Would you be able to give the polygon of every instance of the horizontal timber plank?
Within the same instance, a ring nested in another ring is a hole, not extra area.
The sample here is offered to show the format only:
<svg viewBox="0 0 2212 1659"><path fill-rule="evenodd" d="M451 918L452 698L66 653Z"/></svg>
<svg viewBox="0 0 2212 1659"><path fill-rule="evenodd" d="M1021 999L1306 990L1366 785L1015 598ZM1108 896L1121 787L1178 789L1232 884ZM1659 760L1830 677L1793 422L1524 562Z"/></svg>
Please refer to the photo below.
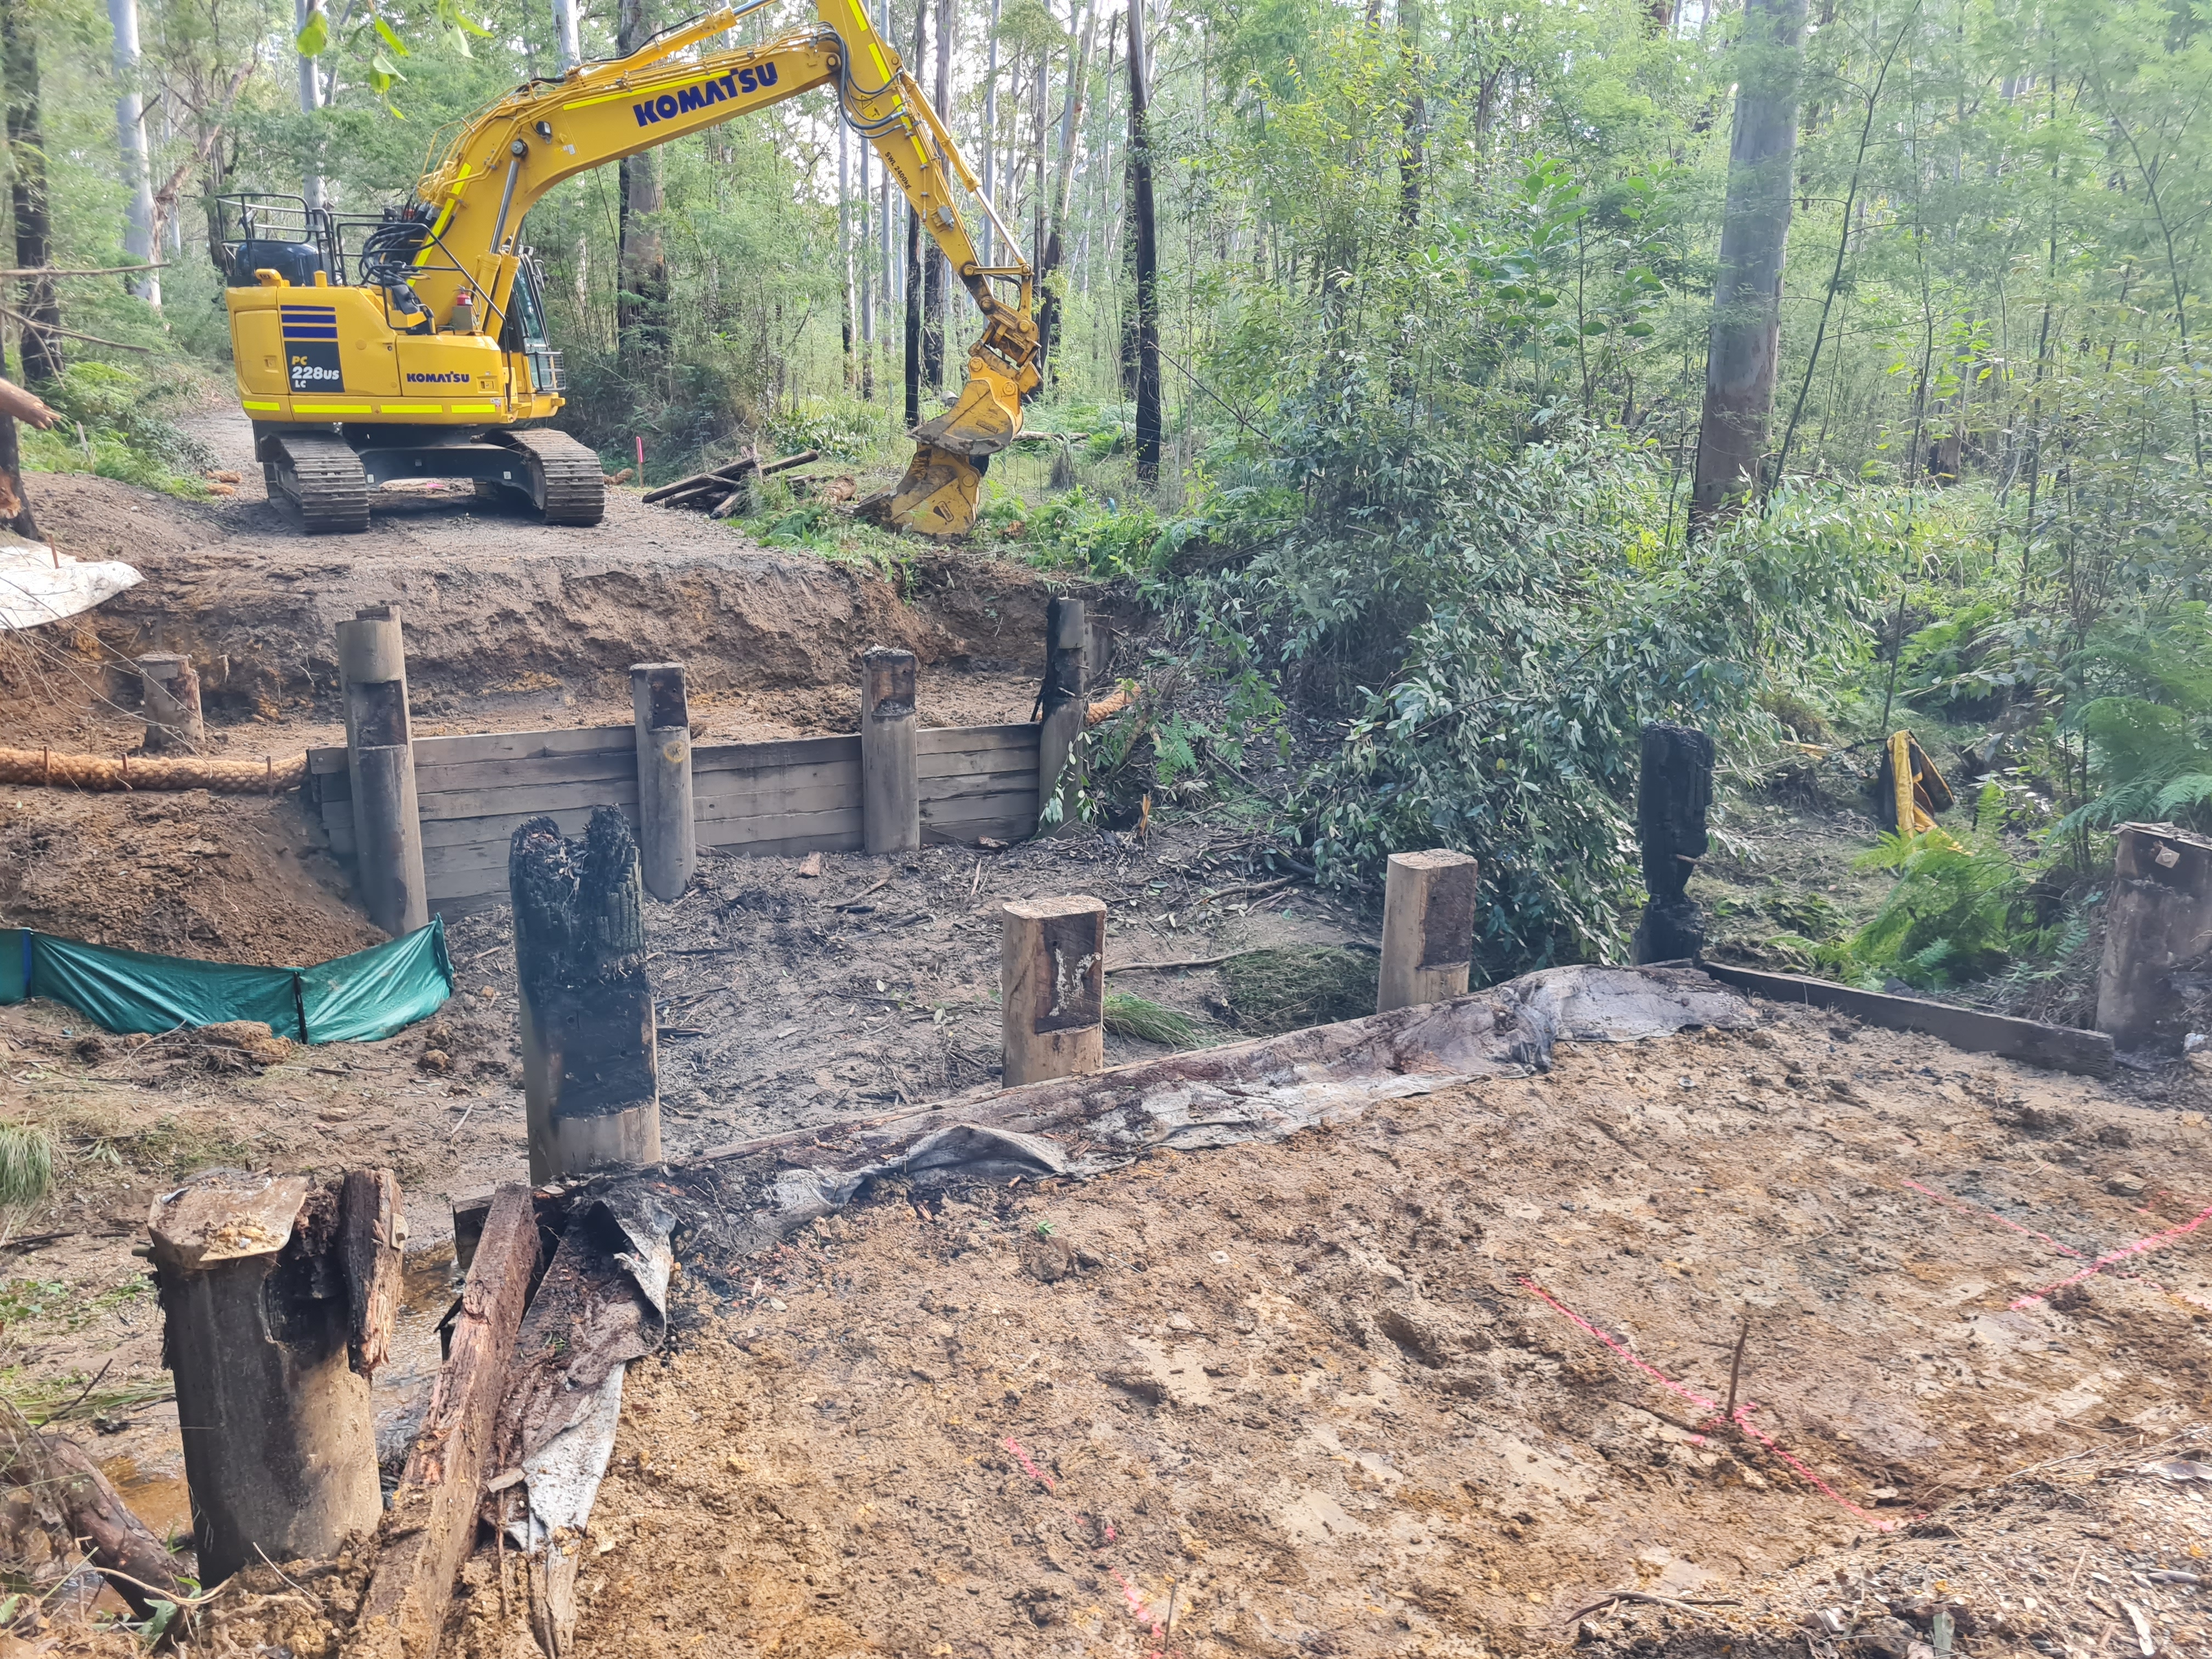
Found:
<svg viewBox="0 0 2212 1659"><path fill-rule="evenodd" d="M1987 1013L1911 998L1865 991L1827 981L1702 962L1703 970L1723 982L1771 1000L1831 1009L1884 1029L1917 1031L1936 1036L1964 1051L1996 1054L2055 1069L2095 1076L2110 1075L2114 1065L2112 1039L2105 1033Z"/></svg>
<svg viewBox="0 0 2212 1659"><path fill-rule="evenodd" d="M764 817L787 813L859 810L861 798L859 779L855 775L852 779L787 785L779 781L754 787L731 787L704 782L695 785L695 823L732 818Z"/></svg>
<svg viewBox="0 0 2212 1659"><path fill-rule="evenodd" d="M526 785L553 784L635 777L635 753L634 745L623 750L507 761L476 761L453 764L428 764L418 759L414 769L418 796Z"/></svg>
<svg viewBox="0 0 2212 1659"><path fill-rule="evenodd" d="M797 833L778 839L749 841L738 843L705 843L720 851L756 857L799 856L811 852L841 852L859 850L864 846L864 832L857 826L846 832L811 831ZM787 824L799 821L787 819Z"/></svg>
<svg viewBox="0 0 2212 1659"><path fill-rule="evenodd" d="M857 847L863 828L861 811L857 805L846 810L788 813L702 821L696 826L698 844L723 851L757 852L765 844L805 841L810 849L818 845L825 850L841 849L846 842Z"/></svg>
<svg viewBox="0 0 2212 1659"><path fill-rule="evenodd" d="M314 775L343 775L348 771L347 748L340 746L311 747L307 751L308 772Z"/></svg>
<svg viewBox="0 0 2212 1659"><path fill-rule="evenodd" d="M315 775L316 796L326 807L333 803L347 803L350 801L350 774L343 768L334 774Z"/></svg>
<svg viewBox="0 0 2212 1659"><path fill-rule="evenodd" d="M414 746L416 765L455 765L471 762L508 760L615 750L635 750L635 726L626 723L620 726L416 738Z"/></svg>
<svg viewBox="0 0 2212 1659"><path fill-rule="evenodd" d="M860 757L860 740L857 733L817 738L731 744L694 744L691 758L695 777L715 773L749 773L803 766L849 763L857 766Z"/></svg>
<svg viewBox="0 0 2212 1659"><path fill-rule="evenodd" d="M510 848L509 837L499 836L453 845L424 848L425 878L434 878L438 873L481 870L496 870L503 887ZM624 812L634 826L638 822L636 807L632 806Z"/></svg>
<svg viewBox="0 0 2212 1659"><path fill-rule="evenodd" d="M1033 792L1037 788L1036 769L1033 767L935 777L923 775L919 781L921 798L926 802L933 799L947 800L977 795L1008 793L1026 787Z"/></svg>
<svg viewBox="0 0 2212 1659"><path fill-rule="evenodd" d="M928 845L971 845L986 837L1003 842L1024 841L1036 831L1036 814L1032 812L1022 816L951 824L924 823L921 828L924 842Z"/></svg>
<svg viewBox="0 0 2212 1659"><path fill-rule="evenodd" d="M604 804L634 808L639 795L635 775L626 779L611 779L589 782L536 786L524 785L482 791L447 792L418 797L418 810L422 822L557 811L574 807Z"/></svg>
<svg viewBox="0 0 2212 1659"><path fill-rule="evenodd" d="M1029 722L989 726L922 728L916 731L915 749L918 763L925 766L930 758L948 755L993 751L1025 752L1034 757L1039 747L1041 726Z"/></svg>
<svg viewBox="0 0 2212 1659"><path fill-rule="evenodd" d="M1033 822L1038 808L1039 794L1033 783L1026 789L1007 790L988 794L937 800L924 799L921 814L923 823L957 823L988 817L1014 817L1026 812Z"/></svg>

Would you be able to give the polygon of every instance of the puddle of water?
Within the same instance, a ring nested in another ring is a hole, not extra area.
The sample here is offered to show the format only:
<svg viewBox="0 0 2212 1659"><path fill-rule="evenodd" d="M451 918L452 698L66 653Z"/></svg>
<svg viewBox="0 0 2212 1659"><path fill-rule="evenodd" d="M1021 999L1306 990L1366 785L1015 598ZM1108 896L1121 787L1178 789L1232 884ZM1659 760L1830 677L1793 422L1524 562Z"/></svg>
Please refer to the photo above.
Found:
<svg viewBox="0 0 2212 1659"><path fill-rule="evenodd" d="M142 1469L135 1457L121 1455L103 1461L100 1466L127 1507L155 1534L167 1541L179 1540L189 1545L192 1534L189 1492L181 1470Z"/></svg>

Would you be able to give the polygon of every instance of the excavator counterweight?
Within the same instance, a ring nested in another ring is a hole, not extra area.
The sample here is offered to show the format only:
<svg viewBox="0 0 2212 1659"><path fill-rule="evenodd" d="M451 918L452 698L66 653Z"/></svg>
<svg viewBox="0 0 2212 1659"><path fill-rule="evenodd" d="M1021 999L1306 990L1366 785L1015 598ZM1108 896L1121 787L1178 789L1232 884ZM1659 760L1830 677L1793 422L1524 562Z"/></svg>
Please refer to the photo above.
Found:
<svg viewBox="0 0 2212 1659"><path fill-rule="evenodd" d="M1039 384L1032 274L1004 229L1008 263L984 268L955 199L955 181L975 192L975 179L918 83L854 0L817 0L818 22L752 47L703 50L741 15L726 8L662 35L633 54L524 84L467 121L410 202L374 218L337 216L293 197L222 197L228 233L220 245L239 390L272 492L293 501L310 534L365 530L371 487L398 477L472 478L479 493L527 501L551 524L595 525L604 514L604 485L596 454L544 424L567 402L561 356L548 337L537 265L519 234L528 209L550 187L574 175L826 86L833 88L842 117L874 147L986 319L961 393L946 412L915 428L916 455L898 484L861 504L873 517L929 535L960 535L974 524L988 459L1019 435L1024 398Z"/></svg>

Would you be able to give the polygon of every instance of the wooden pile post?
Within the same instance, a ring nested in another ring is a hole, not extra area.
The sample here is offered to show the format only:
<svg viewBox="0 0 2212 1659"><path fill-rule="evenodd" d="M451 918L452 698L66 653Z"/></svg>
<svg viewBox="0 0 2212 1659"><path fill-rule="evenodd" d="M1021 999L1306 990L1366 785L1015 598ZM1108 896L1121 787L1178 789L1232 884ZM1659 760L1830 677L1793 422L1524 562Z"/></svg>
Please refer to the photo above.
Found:
<svg viewBox="0 0 2212 1659"><path fill-rule="evenodd" d="M1448 848L1391 854L1388 860L1376 1012L1449 1000L1466 994L1468 988L1478 889L1478 860Z"/></svg>
<svg viewBox="0 0 2212 1659"><path fill-rule="evenodd" d="M170 753L197 754L205 744L199 678L188 656L158 653L137 658L146 720L143 746L147 754Z"/></svg>
<svg viewBox="0 0 2212 1659"><path fill-rule="evenodd" d="M1686 883L1709 847L1706 820L1716 751L1711 737L1693 729L1663 722L1650 722L1643 729L1637 805L1643 871L1650 899L1632 941L1633 960L1639 964L1698 958L1705 937L1699 906L1686 894Z"/></svg>
<svg viewBox="0 0 2212 1659"><path fill-rule="evenodd" d="M319 1188L303 1176L209 1180L156 1199L149 1219L150 1250L165 1324L164 1358L174 1377L202 1581L211 1585L253 1561L330 1555L347 1535L374 1528L382 1512L368 1378L385 1357L398 1298L402 1231L397 1185L389 1171L360 1171Z"/></svg>
<svg viewBox="0 0 2212 1659"><path fill-rule="evenodd" d="M645 492L641 500L646 504L707 510L712 518L731 517L750 496L753 478L769 476L819 459L819 450L810 449L763 464L750 454L729 464Z"/></svg>
<svg viewBox="0 0 2212 1659"><path fill-rule="evenodd" d="M474 1545L498 1411L507 1389L517 1336L541 1257L538 1226L531 1193L520 1184L498 1188L468 1271L446 1362L439 1372L416 1437L379 1534L380 1551L347 1652L349 1659L429 1659L435 1654L460 1566Z"/></svg>
<svg viewBox="0 0 2212 1659"><path fill-rule="evenodd" d="M428 921L424 861L416 786L402 629L398 606L386 604L361 610L356 620L337 625L337 650L344 692L349 773L354 813L360 888L370 921L395 937L422 927Z"/></svg>
<svg viewBox="0 0 2212 1659"><path fill-rule="evenodd" d="M1006 903L1002 909L1001 976L1003 1083L1007 1086L1097 1071L1103 1066L1103 1015L1106 906L1095 896L1078 895Z"/></svg>
<svg viewBox="0 0 2212 1659"><path fill-rule="evenodd" d="M1079 744L1085 727L1088 643L1085 601L1056 596L1048 604L1046 666L1040 699L1042 718L1038 764L1039 835L1063 834L1077 826L1081 782ZM1051 810L1056 799L1058 813Z"/></svg>
<svg viewBox="0 0 2212 1659"><path fill-rule="evenodd" d="M2178 1048L2188 1032L2189 1006L2170 976L2212 956L2212 840L2165 823L2126 823L2117 831L2114 880L2106 903L2106 931L2099 976L2096 1027L2124 1051Z"/></svg>
<svg viewBox="0 0 2212 1659"><path fill-rule="evenodd" d="M650 981L645 970L641 885L636 848L627 819L613 807L593 810L584 838L565 841L553 818L533 817L514 830L510 845L509 878L520 998L520 1037L531 1178L536 1184L601 1169L635 1167L660 1159L656 1023Z"/></svg>
<svg viewBox="0 0 2212 1659"><path fill-rule="evenodd" d="M680 899L696 866L696 848L690 737L684 671L682 664L644 664L631 667L637 759L640 814L639 851L645 888L665 903Z"/></svg>
<svg viewBox="0 0 2212 1659"><path fill-rule="evenodd" d="M914 850L921 846L920 804L915 738L917 726L916 660L914 652L878 646L863 653L860 688L860 765L864 845L867 853L879 854Z"/></svg>

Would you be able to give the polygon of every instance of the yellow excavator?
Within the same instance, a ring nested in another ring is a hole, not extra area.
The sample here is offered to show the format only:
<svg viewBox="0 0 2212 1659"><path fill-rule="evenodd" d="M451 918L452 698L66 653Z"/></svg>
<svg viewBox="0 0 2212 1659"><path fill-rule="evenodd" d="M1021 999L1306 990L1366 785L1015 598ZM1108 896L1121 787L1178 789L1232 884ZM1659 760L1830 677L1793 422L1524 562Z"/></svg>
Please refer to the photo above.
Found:
<svg viewBox="0 0 2212 1659"><path fill-rule="evenodd" d="M408 204L374 218L338 216L294 196L226 195L221 247L236 377L272 495L295 505L309 534L365 531L371 487L400 477L473 478L479 493L528 501L549 524L590 526L603 517L605 491L598 455L545 422L564 404L562 356L547 339L539 267L519 235L530 205L568 177L827 85L835 88L842 117L875 148L985 318L960 396L945 413L913 430L918 450L902 477L872 505L885 522L933 535L959 535L973 524L988 459L1019 434L1024 397L1039 386L1032 271L917 82L854 0L817 0L817 23L745 49L698 50L769 0L750 0L668 31L629 56L531 81L470 118ZM990 215L1012 263L985 267L953 198L956 178Z"/></svg>

